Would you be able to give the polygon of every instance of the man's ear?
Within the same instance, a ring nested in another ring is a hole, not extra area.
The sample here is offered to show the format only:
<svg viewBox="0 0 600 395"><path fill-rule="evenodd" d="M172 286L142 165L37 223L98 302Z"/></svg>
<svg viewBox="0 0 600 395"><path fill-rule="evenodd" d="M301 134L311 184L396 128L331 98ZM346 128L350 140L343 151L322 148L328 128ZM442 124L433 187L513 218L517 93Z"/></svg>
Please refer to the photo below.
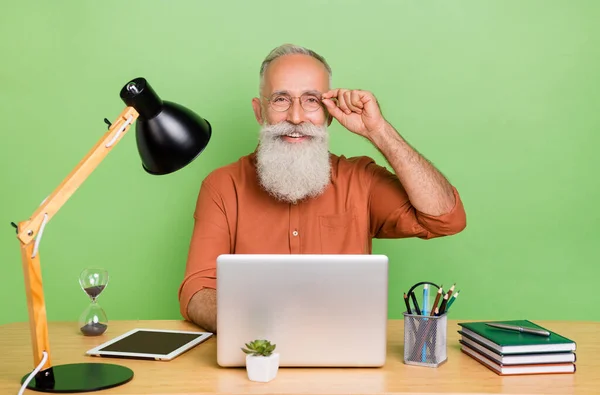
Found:
<svg viewBox="0 0 600 395"><path fill-rule="evenodd" d="M329 112L327 115L327 126L330 126L332 122L333 118L333 117Z"/></svg>
<svg viewBox="0 0 600 395"><path fill-rule="evenodd" d="M252 101L252 105L255 117L260 126L261 125L263 124L263 119L262 115L260 99L258 98L253 98Z"/></svg>

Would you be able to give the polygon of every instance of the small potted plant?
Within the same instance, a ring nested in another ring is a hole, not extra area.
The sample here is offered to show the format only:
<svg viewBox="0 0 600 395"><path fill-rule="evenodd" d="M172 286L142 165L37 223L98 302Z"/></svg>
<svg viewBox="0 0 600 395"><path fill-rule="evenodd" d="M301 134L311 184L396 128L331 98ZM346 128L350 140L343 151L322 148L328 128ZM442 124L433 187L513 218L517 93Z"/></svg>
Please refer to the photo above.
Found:
<svg viewBox="0 0 600 395"><path fill-rule="evenodd" d="M279 366L279 353L273 353L276 346L275 344L271 344L269 340L255 340L245 344L246 348L242 347L242 351L247 354L246 357L246 368L248 377L251 381L264 382L268 382L272 380L276 377Z"/></svg>

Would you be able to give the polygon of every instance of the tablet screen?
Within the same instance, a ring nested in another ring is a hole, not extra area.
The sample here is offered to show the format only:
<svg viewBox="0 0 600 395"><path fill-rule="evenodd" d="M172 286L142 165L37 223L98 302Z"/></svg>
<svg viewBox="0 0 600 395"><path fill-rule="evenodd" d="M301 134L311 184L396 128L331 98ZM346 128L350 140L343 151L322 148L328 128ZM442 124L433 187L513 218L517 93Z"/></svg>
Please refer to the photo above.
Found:
<svg viewBox="0 0 600 395"><path fill-rule="evenodd" d="M154 331L140 330L130 335L107 346L98 349L98 351L110 351L149 354L157 354L166 355L177 349L198 338L203 335L200 333L194 334L171 332L158 332Z"/></svg>

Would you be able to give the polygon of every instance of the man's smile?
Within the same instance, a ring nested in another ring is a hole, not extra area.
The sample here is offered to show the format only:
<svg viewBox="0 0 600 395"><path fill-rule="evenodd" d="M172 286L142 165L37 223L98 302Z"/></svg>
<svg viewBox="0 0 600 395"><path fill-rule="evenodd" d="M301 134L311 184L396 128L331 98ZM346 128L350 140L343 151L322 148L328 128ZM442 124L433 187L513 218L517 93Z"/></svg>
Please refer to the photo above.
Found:
<svg viewBox="0 0 600 395"><path fill-rule="evenodd" d="M287 135L285 135L281 136L282 139L287 142L292 143L297 143L305 140L310 138L310 136L305 135L298 132L294 132Z"/></svg>

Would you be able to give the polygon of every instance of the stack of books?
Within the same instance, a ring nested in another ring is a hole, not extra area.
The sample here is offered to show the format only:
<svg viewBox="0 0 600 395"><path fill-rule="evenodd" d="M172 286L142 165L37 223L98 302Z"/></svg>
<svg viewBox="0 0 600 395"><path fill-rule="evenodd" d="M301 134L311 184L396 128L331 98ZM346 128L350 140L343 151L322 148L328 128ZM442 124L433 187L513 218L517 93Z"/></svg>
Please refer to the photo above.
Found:
<svg viewBox="0 0 600 395"><path fill-rule="evenodd" d="M458 332L460 336L461 351L496 373L502 375L544 374L559 373L575 373L576 345L574 341L533 323L528 320L515 320L509 321L467 322L457 324L462 328ZM487 324L505 324L522 327L545 330L549 332L550 336L544 336L488 326Z"/></svg>

